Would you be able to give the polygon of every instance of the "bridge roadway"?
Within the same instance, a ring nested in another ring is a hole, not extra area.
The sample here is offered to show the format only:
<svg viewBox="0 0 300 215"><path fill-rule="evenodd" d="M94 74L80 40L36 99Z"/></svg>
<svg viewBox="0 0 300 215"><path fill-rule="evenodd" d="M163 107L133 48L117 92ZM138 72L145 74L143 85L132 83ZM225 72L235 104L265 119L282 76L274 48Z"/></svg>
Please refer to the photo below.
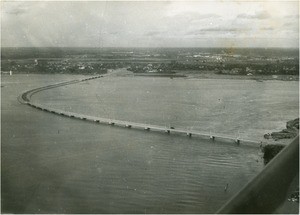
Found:
<svg viewBox="0 0 300 215"><path fill-rule="evenodd" d="M168 134L174 133L179 134L184 134L191 138L195 136L198 137L210 139L213 141L228 141L236 143L238 145L242 143L253 146L259 146L261 143L251 140L236 138L231 136L212 134L204 133L196 131L190 130L181 129L164 127L164 126L155 125L126 121L114 119L91 116L62 110L53 108L47 107L41 104L30 101L32 95L41 91L63 86L91 80L108 76L109 74L105 75L95 76L93 77L82 79L64 82L58 83L37 88L27 91L20 95L18 99L22 104L26 104L30 106L40 110L45 111L67 117L99 123L116 126L139 129L143 129L147 131L157 131L164 132Z"/></svg>

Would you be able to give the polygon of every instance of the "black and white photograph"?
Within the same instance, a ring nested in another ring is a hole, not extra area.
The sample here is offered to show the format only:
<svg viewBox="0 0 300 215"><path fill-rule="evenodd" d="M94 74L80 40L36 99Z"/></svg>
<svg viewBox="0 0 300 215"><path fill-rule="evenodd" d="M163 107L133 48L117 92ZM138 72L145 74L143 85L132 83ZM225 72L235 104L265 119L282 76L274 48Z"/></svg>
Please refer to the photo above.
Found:
<svg viewBox="0 0 300 215"><path fill-rule="evenodd" d="M1 26L1 214L299 214L299 2L295 0L254 0L132 1L79 1L26 1L2 0L0 4Z"/></svg>

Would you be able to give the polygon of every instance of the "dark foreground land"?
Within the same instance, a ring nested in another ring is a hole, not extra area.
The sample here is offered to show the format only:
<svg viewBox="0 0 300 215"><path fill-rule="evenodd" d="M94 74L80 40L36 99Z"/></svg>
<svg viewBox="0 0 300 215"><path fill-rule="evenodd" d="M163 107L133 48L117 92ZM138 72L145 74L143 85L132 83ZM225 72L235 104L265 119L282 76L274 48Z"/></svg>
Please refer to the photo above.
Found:
<svg viewBox="0 0 300 215"><path fill-rule="evenodd" d="M276 79L285 80L298 80L299 66L299 58L298 49L282 49L270 48L268 49L256 48L159 48L58 48L2 48L1 65L1 71L6 72L12 71L14 73L44 73L48 74L57 73L86 74L98 74L105 73L108 69L125 68L135 73L142 74L159 75L174 74L178 73L182 76L188 75L205 77L205 75L218 75L260 80Z"/></svg>

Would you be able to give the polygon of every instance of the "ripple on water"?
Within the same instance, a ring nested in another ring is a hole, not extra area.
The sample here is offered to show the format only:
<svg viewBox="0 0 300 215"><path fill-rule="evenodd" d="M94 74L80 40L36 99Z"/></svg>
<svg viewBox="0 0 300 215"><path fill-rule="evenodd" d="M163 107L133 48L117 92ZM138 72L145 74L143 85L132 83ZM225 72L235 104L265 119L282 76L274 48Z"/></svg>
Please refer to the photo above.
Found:
<svg viewBox="0 0 300 215"><path fill-rule="evenodd" d="M86 152L79 154L76 158L70 157L74 161L72 174L66 176L69 182L61 186L68 192L62 192L60 199L64 200L66 205L77 204L80 211L88 212L118 213L213 213L262 169L262 162L257 162L249 154L258 155L258 148L242 146L238 147L232 144L215 143L197 138L188 138L178 135L171 135L103 126L90 123L86 123L79 132L90 134L84 145ZM161 91L157 86L163 86L164 80L159 79L155 84L156 90L143 79L143 87L140 82L133 84L131 79L119 79L119 84L113 86L106 84L100 87L94 84L87 85L80 89L76 85L66 87L63 92L55 102L55 95L60 89L45 91L35 97L36 100L46 101L50 98L49 104L70 108L75 112L99 116L103 115L140 122L157 122L163 125L170 123L178 123L175 127L193 126L198 129L205 128L210 121L215 121L216 125L210 127L232 127L227 124L233 123L233 120L228 120L224 114L209 114L210 112L225 113L224 106L218 103L218 93L214 89L212 98L201 95L199 87L206 84L192 83L197 92L188 94L188 98L185 98L185 92L191 92L188 85L180 92L168 91L171 95L159 98ZM228 91L223 90L220 103L224 101L228 106L231 100L228 96L233 92L229 86ZM96 102L95 98L81 95L100 91ZM151 92L145 100L140 89ZM76 143L70 151L77 149L83 145ZM183 100L183 105L176 109L176 105ZM237 109L244 103L237 101ZM233 109L228 115L233 116L235 111ZM140 98L139 102L133 102L136 98ZM97 132L89 132L95 128L97 128ZM195 105L200 108L191 110ZM130 90L130 94L126 95L126 90ZM76 102L70 98L77 98ZM228 183L228 190L224 189ZM234 99L239 99L238 94ZM108 92L107 96L102 92ZM239 92L234 90L235 95ZM147 114L142 113L146 110Z"/></svg>

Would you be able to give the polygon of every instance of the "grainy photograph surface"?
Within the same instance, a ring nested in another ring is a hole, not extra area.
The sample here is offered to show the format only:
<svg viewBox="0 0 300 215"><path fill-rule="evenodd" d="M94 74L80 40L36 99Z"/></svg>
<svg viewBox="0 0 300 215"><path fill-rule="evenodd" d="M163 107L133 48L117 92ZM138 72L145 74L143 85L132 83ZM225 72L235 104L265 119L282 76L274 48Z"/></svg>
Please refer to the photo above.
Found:
<svg viewBox="0 0 300 215"><path fill-rule="evenodd" d="M286 214L299 212L299 17L299 5L298 1L126 1L9 1L3 0L1 8L1 213L28 214L139 214L281 213Z"/></svg>

